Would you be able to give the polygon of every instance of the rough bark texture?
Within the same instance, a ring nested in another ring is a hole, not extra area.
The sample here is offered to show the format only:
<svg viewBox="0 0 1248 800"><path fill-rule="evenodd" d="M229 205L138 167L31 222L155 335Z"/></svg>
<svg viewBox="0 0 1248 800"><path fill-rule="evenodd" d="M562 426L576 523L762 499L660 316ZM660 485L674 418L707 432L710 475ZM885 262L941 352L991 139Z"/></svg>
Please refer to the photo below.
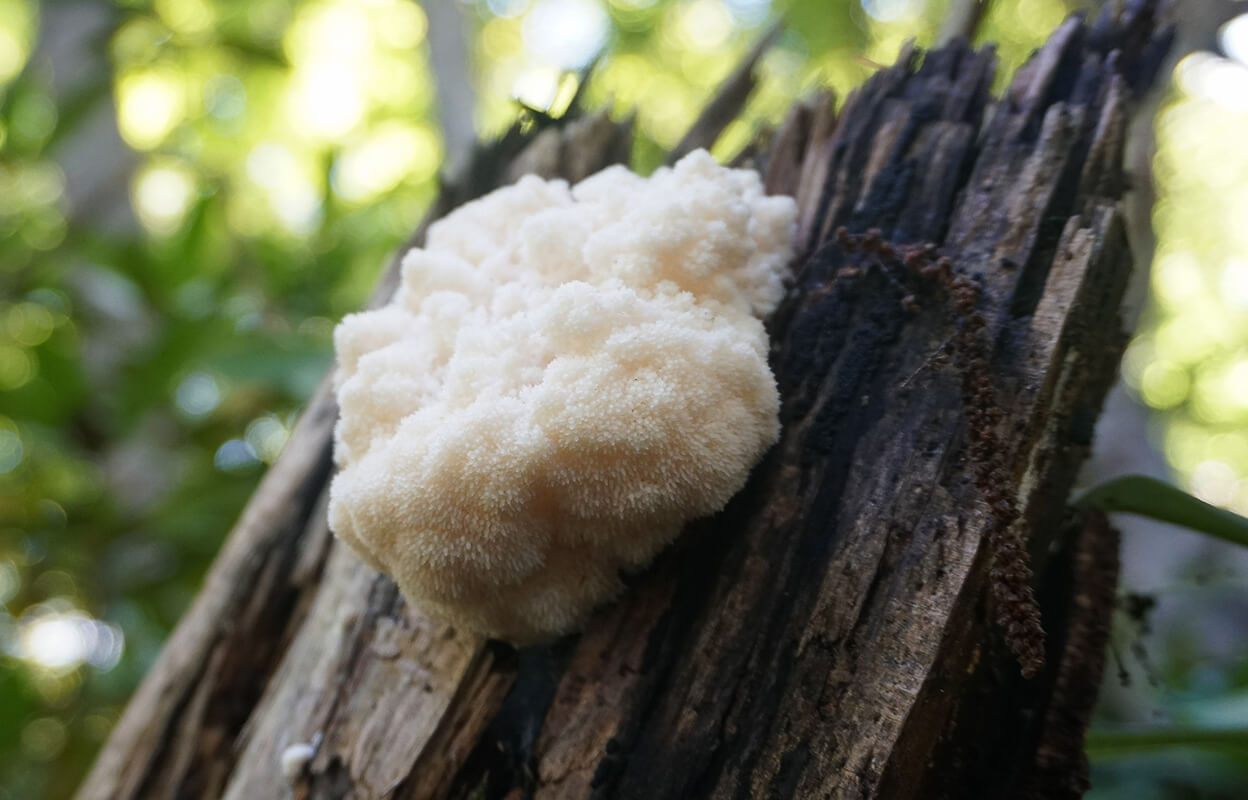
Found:
<svg viewBox="0 0 1248 800"><path fill-rule="evenodd" d="M697 523L579 637L519 652L430 622L331 538L324 521L333 397L323 388L231 536L198 597L128 709L80 793L80 798L299 798L1078 797L1087 779L1081 741L1100 672L1116 573L1116 537L1101 519L1069 519L1064 505L1123 345L1117 310L1131 262L1116 207L1124 186L1120 163L1131 88L1147 81L1165 42L1145 2L1087 28L1068 21L994 104L992 52L954 44L879 72L836 113L829 98L795 109L768 147L752 151L772 189L797 195L802 212L795 286L772 322L773 364L783 398L783 436L727 510ZM434 216L525 168L575 178L627 156L628 132L599 115L564 123L541 119L477 154L464 178L448 187ZM1017 611L1001 587L1018 564L996 544L1005 533L1027 543L1047 637L993 622ZM1043 647L1046 667L1026 681L1009 647ZM282 772L282 755L303 742L315 750L290 784ZM942 288L936 255L953 260L944 280L975 288L974 309ZM967 349L969 327L985 346Z"/></svg>

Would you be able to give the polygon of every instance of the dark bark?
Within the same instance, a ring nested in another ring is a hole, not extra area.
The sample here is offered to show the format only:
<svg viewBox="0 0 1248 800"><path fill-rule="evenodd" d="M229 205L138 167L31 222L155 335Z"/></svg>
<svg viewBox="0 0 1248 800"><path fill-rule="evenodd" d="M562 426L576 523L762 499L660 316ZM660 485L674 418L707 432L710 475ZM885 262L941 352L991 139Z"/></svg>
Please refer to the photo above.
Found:
<svg viewBox="0 0 1248 800"><path fill-rule="evenodd" d="M280 756L297 742L316 746L294 787L296 797L1076 797L1086 779L1081 743L1100 670L1116 572L1116 539L1101 519L1071 519L1064 505L1124 343L1117 311L1131 262L1117 211L1130 87L1146 85L1166 38L1142 3L1087 30L1074 20L1064 25L994 105L992 53L956 44L880 71L835 114L828 99L794 111L773 142L754 153L774 190L794 193L802 212L795 286L772 320L773 365L783 398L783 436L727 510L695 525L580 636L519 652L432 623L406 604L389 580L362 566L329 536L323 512L333 400L320 393L232 535L201 594L129 708L80 794L82 798L284 796ZM628 141L610 123L587 120L539 135L524 164L575 176L623 157ZM516 132L445 195L438 214L500 181L531 136ZM1047 638L1028 627L1027 552ZM1015 651L1037 675L1025 680Z"/></svg>

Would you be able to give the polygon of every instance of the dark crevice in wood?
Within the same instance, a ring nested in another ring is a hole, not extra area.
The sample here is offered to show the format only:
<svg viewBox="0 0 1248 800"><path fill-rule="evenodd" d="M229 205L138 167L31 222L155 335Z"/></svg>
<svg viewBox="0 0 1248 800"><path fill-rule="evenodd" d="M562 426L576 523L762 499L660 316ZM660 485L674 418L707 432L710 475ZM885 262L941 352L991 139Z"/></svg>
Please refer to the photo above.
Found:
<svg viewBox="0 0 1248 800"><path fill-rule="evenodd" d="M1078 798L1090 788L1089 767L1084 745L1103 674L1118 581L1120 536L1101 512L1092 512L1085 519L1071 518L1068 525L1079 530L1074 547L1074 557L1068 561L1068 584L1056 593L1066 615L1060 627L1068 632L1063 650L1051 659L1060 665L1047 706L1045 722L1037 745L1035 762L1023 793L1023 797L1062 800Z"/></svg>
<svg viewBox="0 0 1248 800"><path fill-rule="evenodd" d="M471 754L467 757L450 792L450 797L470 797L480 784L480 775L488 776L487 795L494 796L512 787L520 787L526 797L531 796L536 779L534 749L550 703L575 645L575 636L550 646L524 648L511 654L512 669L515 675L515 682ZM510 646L496 641L494 647L510 650Z"/></svg>

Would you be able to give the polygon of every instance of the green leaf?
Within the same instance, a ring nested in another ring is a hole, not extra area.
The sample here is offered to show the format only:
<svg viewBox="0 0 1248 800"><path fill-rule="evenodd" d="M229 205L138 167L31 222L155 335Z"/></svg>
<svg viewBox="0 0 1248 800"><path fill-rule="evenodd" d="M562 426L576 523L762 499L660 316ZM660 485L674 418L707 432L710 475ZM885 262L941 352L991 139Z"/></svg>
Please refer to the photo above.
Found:
<svg viewBox="0 0 1248 800"><path fill-rule="evenodd" d="M1248 548L1248 519L1200 500L1162 481L1144 475L1128 475L1109 481L1090 490L1075 499L1074 505L1098 509L1107 512L1123 512L1136 514L1179 525Z"/></svg>
<svg viewBox="0 0 1248 800"><path fill-rule="evenodd" d="M1095 760L1128 756L1175 748L1195 748L1223 752L1248 750L1248 728L1242 727L1212 728L1197 728L1181 726L1110 729L1094 729L1087 734L1086 751L1089 758Z"/></svg>

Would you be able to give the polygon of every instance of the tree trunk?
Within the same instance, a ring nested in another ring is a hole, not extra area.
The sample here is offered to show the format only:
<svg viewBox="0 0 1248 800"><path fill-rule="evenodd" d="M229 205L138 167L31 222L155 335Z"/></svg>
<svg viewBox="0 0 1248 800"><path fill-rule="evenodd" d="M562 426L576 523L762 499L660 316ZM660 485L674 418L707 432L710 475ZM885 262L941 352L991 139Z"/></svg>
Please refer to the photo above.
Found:
<svg viewBox="0 0 1248 800"><path fill-rule="evenodd" d="M1073 518L1064 505L1124 343L1117 311L1131 262L1116 207L1123 190L1122 147L1132 90L1149 81L1169 35L1157 29L1149 1L1090 26L1066 22L994 104L994 55L956 43L921 57L908 51L834 111L831 99L795 109L769 146L752 151L771 188L797 196L801 222L795 287L771 321L773 366L783 399L781 439L724 512L696 524L581 635L521 652L432 623L406 604L391 581L360 564L327 530L325 511L334 405L324 386L237 525L201 591L123 717L79 795L83 798L299 798L1078 797L1087 781L1081 743L1098 684L1116 579L1117 537L1101 518ZM596 116L538 123L476 153L467 173L445 191L434 216L525 168L575 179L627 156L628 129ZM1047 639L1030 624L1027 552Z"/></svg>

